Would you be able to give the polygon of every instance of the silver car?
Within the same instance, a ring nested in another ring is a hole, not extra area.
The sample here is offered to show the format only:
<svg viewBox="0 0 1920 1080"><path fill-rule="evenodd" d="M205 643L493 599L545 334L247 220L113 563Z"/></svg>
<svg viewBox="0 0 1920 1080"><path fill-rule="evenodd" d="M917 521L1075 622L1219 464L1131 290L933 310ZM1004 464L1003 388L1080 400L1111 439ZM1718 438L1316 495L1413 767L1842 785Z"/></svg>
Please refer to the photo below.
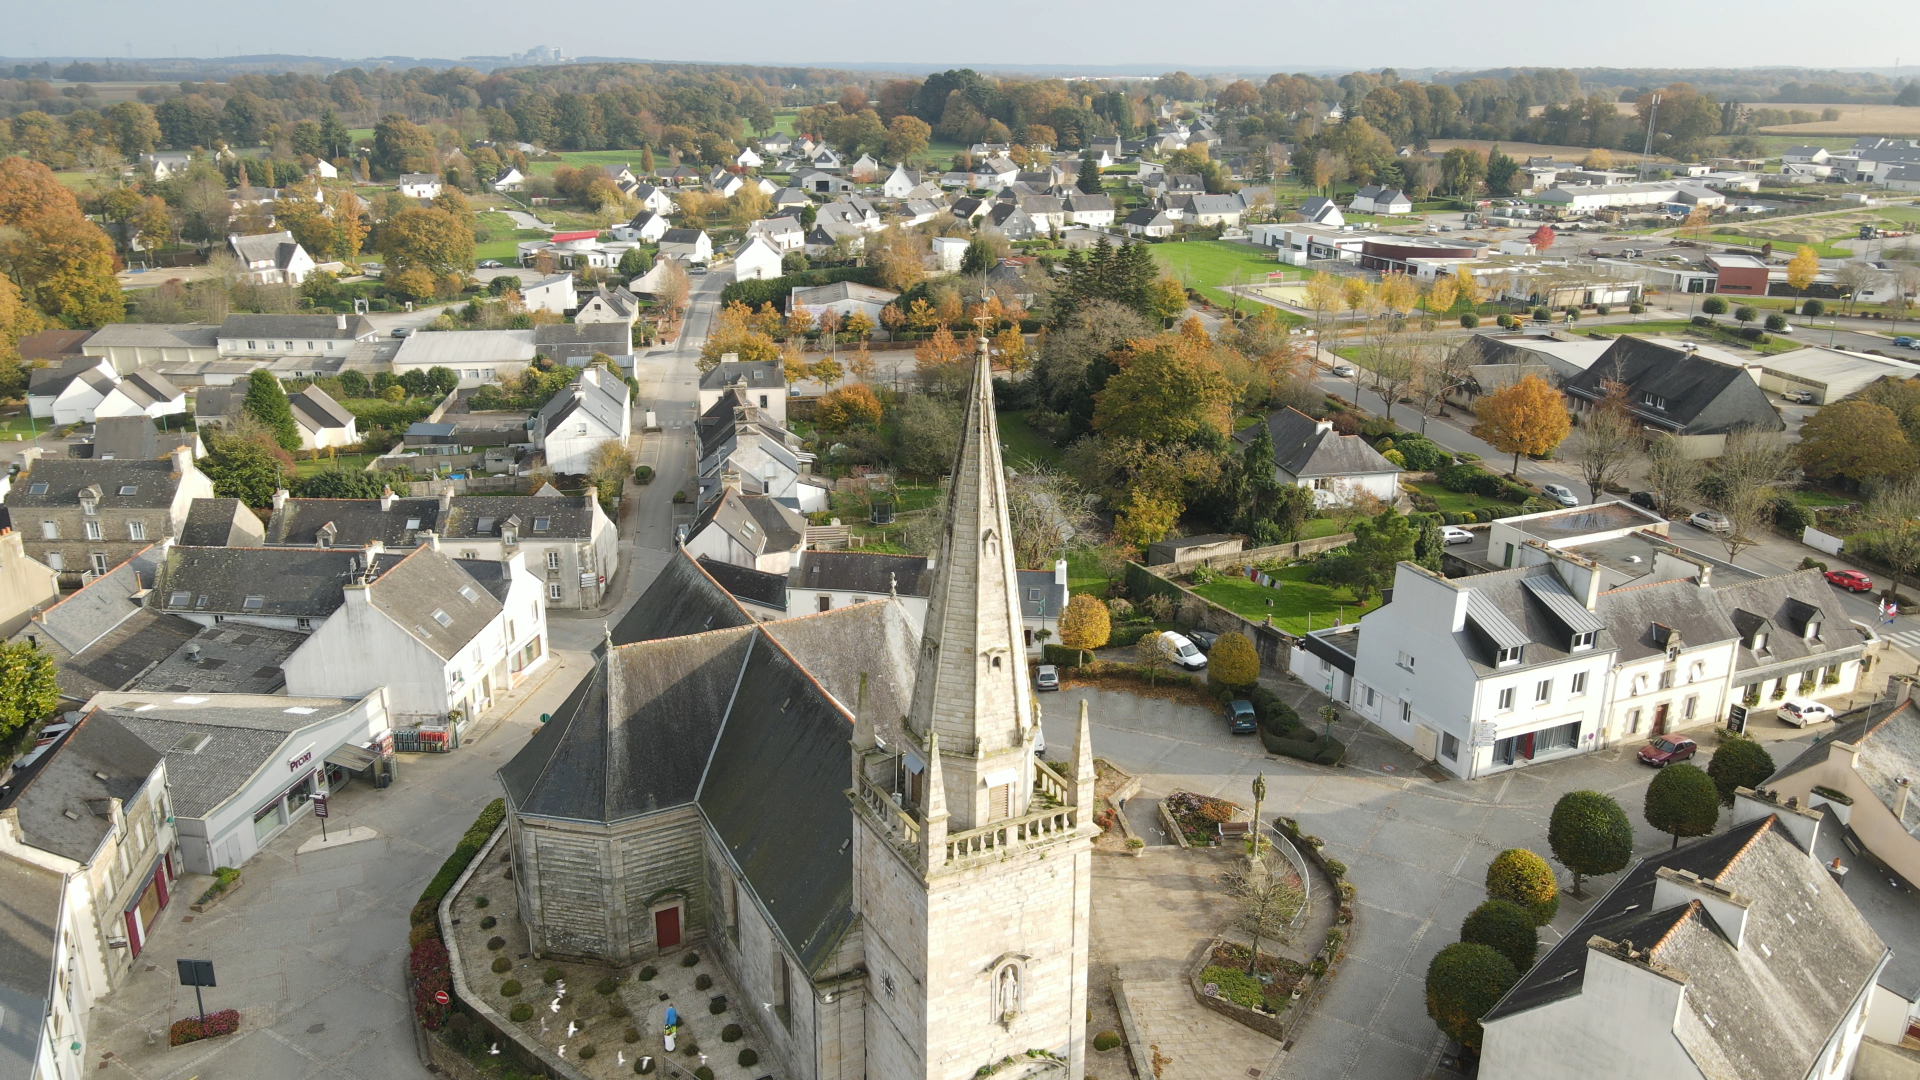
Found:
<svg viewBox="0 0 1920 1080"><path fill-rule="evenodd" d="M1729 519L1719 511L1711 510L1702 510L1690 515L1689 522L1696 527L1710 532L1722 534L1731 532L1732 525Z"/></svg>

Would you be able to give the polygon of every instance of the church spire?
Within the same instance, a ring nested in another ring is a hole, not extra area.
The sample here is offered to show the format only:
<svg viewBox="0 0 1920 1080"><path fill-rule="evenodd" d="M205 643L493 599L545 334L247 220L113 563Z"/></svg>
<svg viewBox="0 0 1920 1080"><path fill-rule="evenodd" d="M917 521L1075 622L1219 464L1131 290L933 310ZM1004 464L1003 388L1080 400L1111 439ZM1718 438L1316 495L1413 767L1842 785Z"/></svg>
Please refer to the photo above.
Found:
<svg viewBox="0 0 1920 1080"><path fill-rule="evenodd" d="M1022 747L1030 702L1018 585L1009 533L1006 481L997 432L987 337L983 324L958 452L947 496L944 533L939 547L908 724L921 737L938 730L949 754L983 758ZM962 808L968 800L958 799L952 806L963 829L979 824Z"/></svg>

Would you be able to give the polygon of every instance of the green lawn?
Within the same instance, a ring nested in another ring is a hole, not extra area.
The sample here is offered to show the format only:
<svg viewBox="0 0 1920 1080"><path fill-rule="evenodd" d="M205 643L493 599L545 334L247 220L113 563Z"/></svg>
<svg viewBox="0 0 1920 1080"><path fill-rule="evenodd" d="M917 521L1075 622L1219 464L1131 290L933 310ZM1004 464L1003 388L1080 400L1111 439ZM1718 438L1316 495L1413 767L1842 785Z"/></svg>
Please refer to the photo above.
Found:
<svg viewBox="0 0 1920 1080"><path fill-rule="evenodd" d="M999 432L1004 457L1016 466L1022 461L1033 461L1048 465L1058 464L1062 452L1040 433L1027 425L1027 411L1010 411L998 414Z"/></svg>
<svg viewBox="0 0 1920 1080"><path fill-rule="evenodd" d="M1810 507L1834 507L1848 505L1859 500L1831 492L1803 488L1793 490L1788 493L1790 498L1800 505Z"/></svg>
<svg viewBox="0 0 1920 1080"><path fill-rule="evenodd" d="M1757 247L1762 246L1769 241L1764 237L1750 237L1737 232L1721 231L1703 238L1706 242ZM1831 242L1823 242L1816 245L1812 245L1821 258L1846 259L1853 257L1853 252L1847 249L1836 247ZM1776 242L1775 248L1776 252L1797 251L1801 244Z"/></svg>
<svg viewBox="0 0 1920 1080"><path fill-rule="evenodd" d="M1786 334L1772 335L1771 340L1764 344L1750 342L1738 336L1739 324L1733 321L1730 314L1719 318L1718 331L1711 333L1684 320L1650 320L1638 323L1614 324L1588 329L1588 335L1601 334L1612 336L1624 333L1673 337L1689 337L1722 346L1735 346L1748 349L1763 355L1770 355L1800 348L1802 343L1794 340L1794 335ZM1731 309L1735 298L1728 297ZM1754 325L1762 325L1757 320Z"/></svg>
<svg viewBox="0 0 1920 1080"><path fill-rule="evenodd" d="M1512 506L1504 501L1477 494L1451 491L1436 481L1408 481L1403 479L1402 483L1434 499L1443 512L1458 514L1470 513L1489 506Z"/></svg>
<svg viewBox="0 0 1920 1080"><path fill-rule="evenodd" d="M1150 247L1155 259L1168 274L1225 308L1249 307L1257 303L1225 292L1219 285L1265 283L1268 273L1288 270L1268 250L1252 245L1219 241L1164 242ZM1302 322L1298 317L1283 311L1282 315L1290 322Z"/></svg>
<svg viewBox="0 0 1920 1080"><path fill-rule="evenodd" d="M1070 595L1091 594L1097 597L1104 597L1109 582L1100 569L1097 559L1091 551L1083 548L1076 548L1068 551L1066 558L1068 562L1068 580Z"/></svg>
<svg viewBox="0 0 1920 1080"><path fill-rule="evenodd" d="M1221 577L1192 591L1257 623L1270 616L1277 628L1296 635L1332 626L1337 618L1349 624L1379 605L1378 599L1369 604L1358 604L1349 589L1323 586L1307 581L1309 568L1305 565L1285 568L1277 576L1281 584L1276 588L1269 588L1241 577Z"/></svg>
<svg viewBox="0 0 1920 1080"><path fill-rule="evenodd" d="M349 472L363 471L378 455L368 454L339 455L334 458L323 458L295 460L295 470L296 476L304 477L335 468Z"/></svg>

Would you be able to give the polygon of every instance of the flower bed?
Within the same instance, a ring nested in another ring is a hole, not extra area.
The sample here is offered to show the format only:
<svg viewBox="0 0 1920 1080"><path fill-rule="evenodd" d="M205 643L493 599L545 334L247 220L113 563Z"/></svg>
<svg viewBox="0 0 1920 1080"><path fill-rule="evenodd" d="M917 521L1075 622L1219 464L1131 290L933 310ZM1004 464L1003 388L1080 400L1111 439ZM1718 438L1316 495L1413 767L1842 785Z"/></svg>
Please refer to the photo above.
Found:
<svg viewBox="0 0 1920 1080"><path fill-rule="evenodd" d="M1252 974L1247 973L1249 949L1243 945L1231 942L1217 942L1200 977L1203 983L1215 986L1218 995L1238 1005L1275 1014L1282 1012L1289 1006L1293 992L1301 985L1308 973L1305 966L1284 957L1262 952Z"/></svg>
<svg viewBox="0 0 1920 1080"><path fill-rule="evenodd" d="M1185 791L1175 791L1164 800L1163 805L1171 818L1189 844L1206 846L1217 838L1217 825L1231 820L1242 810L1237 804L1224 800Z"/></svg>
<svg viewBox="0 0 1920 1080"><path fill-rule="evenodd" d="M452 985L448 948L439 938L430 938L415 945L409 957L409 974L413 981L415 1010L422 1025L429 1030L438 1030L446 1021L451 1006L439 1003L435 998L435 993L444 991L451 997Z"/></svg>
<svg viewBox="0 0 1920 1080"><path fill-rule="evenodd" d="M240 1014L235 1009L227 1009L208 1014L204 1018L196 1017L184 1018L172 1024L169 1033L169 1046L178 1046L197 1041L225 1036L234 1033L240 1025Z"/></svg>
<svg viewBox="0 0 1920 1080"><path fill-rule="evenodd" d="M238 889L242 882L242 875L240 870L230 867L219 867L215 871L213 884L189 907L196 912L204 912L214 906L227 894Z"/></svg>

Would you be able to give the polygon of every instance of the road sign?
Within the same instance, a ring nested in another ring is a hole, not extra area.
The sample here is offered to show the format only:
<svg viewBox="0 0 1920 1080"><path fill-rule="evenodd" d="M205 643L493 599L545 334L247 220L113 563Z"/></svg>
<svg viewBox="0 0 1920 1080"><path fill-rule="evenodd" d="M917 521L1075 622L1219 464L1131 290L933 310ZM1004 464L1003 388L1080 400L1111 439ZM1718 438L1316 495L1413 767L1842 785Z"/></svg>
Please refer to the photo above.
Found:
<svg viewBox="0 0 1920 1080"><path fill-rule="evenodd" d="M177 962L180 984L184 986L195 986L216 987L213 963L209 960L199 960L179 959Z"/></svg>
<svg viewBox="0 0 1920 1080"><path fill-rule="evenodd" d="M1728 730L1737 734L1743 734L1747 725L1748 711L1747 706L1736 704L1730 707L1728 716L1727 725Z"/></svg>
<svg viewBox="0 0 1920 1080"><path fill-rule="evenodd" d="M311 801L315 818L327 818L329 814L329 797L325 795L317 795Z"/></svg>
<svg viewBox="0 0 1920 1080"><path fill-rule="evenodd" d="M434 999L437 1004L444 1006L450 1004L450 997L446 990L435 991Z"/></svg>

